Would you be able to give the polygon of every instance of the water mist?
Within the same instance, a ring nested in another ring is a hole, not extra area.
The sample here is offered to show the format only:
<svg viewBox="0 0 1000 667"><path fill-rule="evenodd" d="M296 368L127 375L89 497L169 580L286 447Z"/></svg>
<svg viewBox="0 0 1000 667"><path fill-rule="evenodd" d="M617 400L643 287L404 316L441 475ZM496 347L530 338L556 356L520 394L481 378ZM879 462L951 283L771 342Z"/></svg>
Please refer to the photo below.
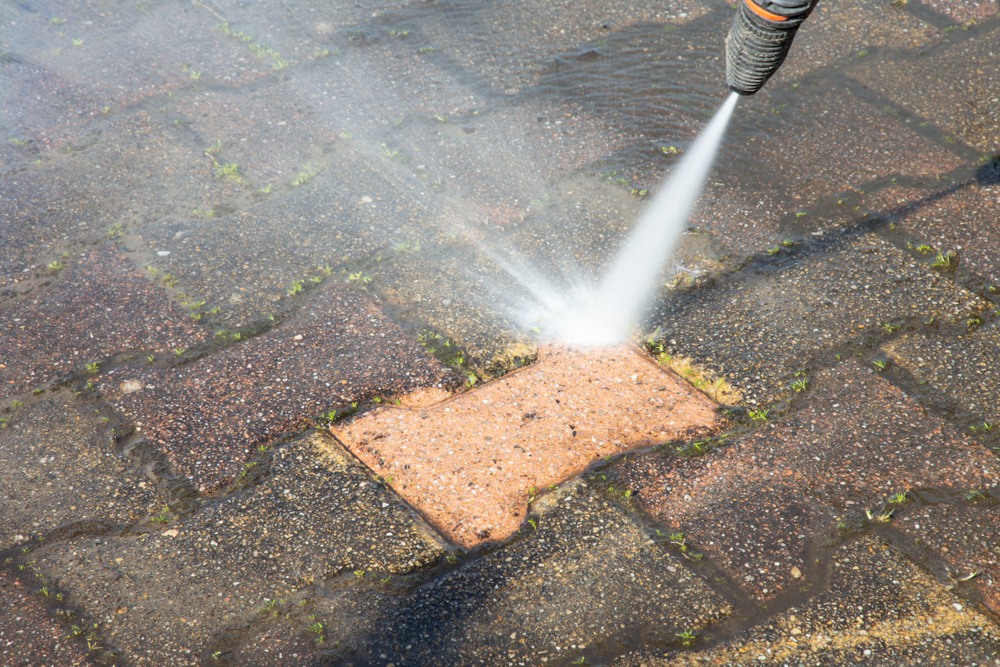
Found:
<svg viewBox="0 0 1000 667"><path fill-rule="evenodd" d="M714 161L739 95L732 93L675 167L672 174L635 226L610 268L595 288L577 284L569 294L560 294L536 274L522 267L513 267L494 254L490 253L506 270L531 292L534 300L519 307L519 317L526 326L540 332L542 337L576 345L603 345L617 343L626 338L628 326L636 321L652 293L658 275L682 232Z"/></svg>

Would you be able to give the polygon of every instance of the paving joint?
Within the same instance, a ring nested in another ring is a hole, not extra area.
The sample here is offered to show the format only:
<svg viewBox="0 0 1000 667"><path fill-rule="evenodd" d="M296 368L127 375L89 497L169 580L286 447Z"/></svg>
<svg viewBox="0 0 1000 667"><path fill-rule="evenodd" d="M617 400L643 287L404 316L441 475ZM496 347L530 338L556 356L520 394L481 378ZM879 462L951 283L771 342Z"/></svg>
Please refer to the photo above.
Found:
<svg viewBox="0 0 1000 667"><path fill-rule="evenodd" d="M957 138L953 138L944 130L934 125L932 121L909 110L893 99L887 98L860 81L849 77L844 78L850 89L852 95L860 101L867 104L872 108L887 114L889 108L907 123L909 129L931 140L939 146L949 150L961 159L971 161L981 159L984 154ZM915 126L911 126L910 120L915 122Z"/></svg>
<svg viewBox="0 0 1000 667"><path fill-rule="evenodd" d="M935 27L943 31L949 28L962 27L959 23L952 18L936 11L922 2L912 2L908 1L901 9L919 20Z"/></svg>

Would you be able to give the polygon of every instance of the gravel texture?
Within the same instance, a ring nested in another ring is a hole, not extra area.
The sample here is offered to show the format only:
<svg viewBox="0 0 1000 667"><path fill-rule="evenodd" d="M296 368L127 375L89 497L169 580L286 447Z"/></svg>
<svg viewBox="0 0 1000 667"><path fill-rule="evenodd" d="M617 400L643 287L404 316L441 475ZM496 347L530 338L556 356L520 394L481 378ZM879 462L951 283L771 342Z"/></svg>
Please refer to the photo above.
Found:
<svg viewBox="0 0 1000 667"><path fill-rule="evenodd" d="M376 397L387 398L431 385L453 386L457 380L453 372L429 356L357 292L336 282L329 281L308 293L299 311L278 327L205 358L173 368L157 369L142 365L124 366L94 379L112 405L133 420L143 436L166 453L175 471L190 478L200 492L213 492L233 480L256 449L287 432L304 428L323 412Z"/></svg>
<svg viewBox="0 0 1000 667"><path fill-rule="evenodd" d="M211 651L210 655L219 654L219 660L224 660L229 664L249 664L264 667L293 667L304 665L321 664L317 651L317 642L320 635L313 633L309 636L309 630L303 630L302 623L278 622L261 627L256 634L250 634L239 644L227 650Z"/></svg>
<svg viewBox="0 0 1000 667"><path fill-rule="evenodd" d="M8 141L15 139L24 143L15 150L10 144L5 147L12 163L17 155L22 168L29 162L38 159L51 149L63 149L85 139L93 119L92 114L98 113L102 106L81 87L69 85L60 75L39 62L27 60L10 61L5 58L5 84L0 93L0 111ZM18 31L12 29L5 31L5 35Z"/></svg>
<svg viewBox="0 0 1000 667"><path fill-rule="evenodd" d="M686 359L726 379L750 405L772 405L791 395L796 373L819 361L830 361L837 347L877 331L886 324L934 318L940 322L965 322L970 316L979 314L989 304L940 273L934 272L875 234L842 236L801 249L791 249L795 262L775 261L752 264L721 285L706 289L681 290L660 304L647 321L646 331L657 329L668 353Z"/></svg>
<svg viewBox="0 0 1000 667"><path fill-rule="evenodd" d="M850 360L809 378L809 396L796 412L698 458L680 458L673 449L631 457L616 470L624 487L632 489L642 506L671 530L680 532L754 598L765 601L815 579L810 553L830 535L881 525L877 518L892 496L916 487L976 488L993 484L1000 473L1000 462L969 439L955 434L898 389ZM866 519L866 509L877 517Z"/></svg>
<svg viewBox="0 0 1000 667"><path fill-rule="evenodd" d="M930 121L944 132L950 142L963 141L980 153L996 153L1000 148L1000 75L995 68L998 50L997 42L1000 30L994 20L984 26L948 32L931 57L917 57L887 56L888 61L876 64L859 63L849 69L850 74L870 88L891 99L898 105ZM996 15L997 5L989 2L991 14ZM964 24L973 17L961 20Z"/></svg>
<svg viewBox="0 0 1000 667"><path fill-rule="evenodd" d="M5 243L0 246L0 288L33 277L33 269L44 275L47 264L61 259L63 251L76 255L107 238L118 239L145 220L156 219L168 212L210 209L219 198L231 196L235 186L229 179L214 179L210 161L201 152L201 148L192 148L187 136L178 136L178 127L163 116L137 109L92 121L87 136L59 149L40 150L29 167L0 180L0 219L4 223ZM115 141L100 140L105 134L115 136Z"/></svg>
<svg viewBox="0 0 1000 667"><path fill-rule="evenodd" d="M893 359L915 379L925 390L945 399L957 414L991 424L1000 422L999 388L992 372L1000 363L1000 333L993 325L962 336L946 336L939 334L908 333L884 344L881 349L889 358Z"/></svg>
<svg viewBox="0 0 1000 667"><path fill-rule="evenodd" d="M996 16L998 9L996 4L987 0L951 0L947 2L940 0L922 0L918 3L951 19L956 23L965 26L974 24Z"/></svg>
<svg viewBox="0 0 1000 667"><path fill-rule="evenodd" d="M785 86L801 80L814 70L828 70L830 64L858 57L859 53L883 49L922 48L936 42L942 34L939 28L926 22L913 13L878 0L848 0L844 2L818 4L805 25L797 34L787 61L769 82L769 86Z"/></svg>
<svg viewBox="0 0 1000 667"><path fill-rule="evenodd" d="M70 591L77 601L102 620L101 635L133 664L184 665L205 652L218 633L255 618L278 618L276 610L301 614L297 604L316 584L355 571L381 577L403 574L433 563L444 555L443 543L391 491L387 490L322 433L311 433L274 448L268 475L259 483L205 508L193 516L179 518L167 509L162 513L163 521L150 521L121 536L72 538L32 553L42 567L60 572L59 586Z"/></svg>
<svg viewBox="0 0 1000 667"><path fill-rule="evenodd" d="M866 205L882 213L899 229L899 233L916 248L925 244L934 250L927 250L929 260L935 259L937 252L955 255L961 265L993 285L1000 285L1000 257L997 239L1000 234L1000 189L996 175L997 163L990 163L977 170L977 179L968 179L953 185L954 191L942 193L922 188L891 187L865 198Z"/></svg>
<svg viewBox="0 0 1000 667"><path fill-rule="evenodd" d="M424 665L538 663L576 659L587 651L591 663L596 655L618 649L620 638L643 627L667 638L686 630L697 632L725 618L733 608L686 569L682 561L652 540L614 507L604 495L582 482L574 482L536 503L535 525L506 547L462 567L416 592L404 605L386 616L381 648L388 663Z"/></svg>
<svg viewBox="0 0 1000 667"><path fill-rule="evenodd" d="M113 247L103 246L61 260L65 267L50 288L0 306L0 373L1 393L9 396L44 386L58 377L76 371L87 375L86 364L99 363L118 354L139 355L191 347L207 339L208 335L188 319L187 313L169 301L163 292L137 272L131 262Z"/></svg>
<svg viewBox="0 0 1000 667"><path fill-rule="evenodd" d="M248 572L258 569L259 578L280 577L289 583L333 578L345 572L360 570L399 575L425 568L444 556L444 542L413 514L412 510L323 432L310 432L274 449L264 480L245 492L232 495L184 523L183 531L197 542L215 542L212 559L242 561L238 569Z"/></svg>
<svg viewBox="0 0 1000 667"><path fill-rule="evenodd" d="M504 540L524 525L528 500L536 491L560 483L584 470L594 460L672 439L710 434L719 426L713 403L674 375L657 367L655 363L632 346L588 350L552 346L540 348L538 361L478 389L425 409L385 406L334 427L336 437L420 511L449 539L467 548L488 541Z"/></svg>
<svg viewBox="0 0 1000 667"><path fill-rule="evenodd" d="M271 186L271 193L293 182L300 171L315 158L321 158L342 131L336 120L317 113L314 103L299 94L300 85L289 80L281 80L262 85L250 91L242 87L223 87L202 91L195 95L179 96L170 109L207 140L205 148L219 164L237 164L241 178L255 190ZM238 125L234 126L234 119L240 119Z"/></svg>
<svg viewBox="0 0 1000 667"><path fill-rule="evenodd" d="M751 97L736 110L745 118L734 124L732 138L737 162L726 165L724 154L692 216L692 223L718 236L721 244L738 253L764 251L787 239L811 239L814 233L861 225L870 220L851 198L883 181L899 176L934 179L964 164L960 156L916 132L917 128L883 109L858 100L849 90L862 87L849 81L833 89L827 79L786 87L767 96ZM841 131L845 126L855 129L849 133Z"/></svg>
<svg viewBox="0 0 1000 667"><path fill-rule="evenodd" d="M671 0L655 6L638 6L632 3L617 1L599 4L581 3L568 7L547 6L519 0L510 4L483 7L474 12L457 14L442 19L435 15L420 24L436 48L447 54L466 70L475 72L495 90L515 99L535 82L540 66L567 52L577 55L620 32L627 33L630 28L650 24L687 23L705 14L709 7L700 0ZM471 33L484 38L471 40L465 36ZM497 32L496 25L504 25L504 30Z"/></svg>
<svg viewBox="0 0 1000 667"><path fill-rule="evenodd" d="M512 279L469 243L462 241L440 252L406 251L397 252L387 267L385 261L376 279L376 289L386 305L404 323L422 326L427 350L434 350L438 357L449 362L459 360L482 381L490 380L537 357L537 343L517 322L508 289L518 290Z"/></svg>
<svg viewBox="0 0 1000 667"><path fill-rule="evenodd" d="M587 140L601 134L601 127L593 118L567 113L557 106L541 102L530 107L520 107L502 115L463 108L425 113L405 123L405 129L387 136L387 151L400 150L393 160L402 161L408 171L432 187L439 177L444 181L436 187L466 205L463 221L466 227L508 230L521 223L545 200L553 181L601 158L611 148L606 141Z"/></svg>
<svg viewBox="0 0 1000 667"><path fill-rule="evenodd" d="M574 280L596 282L607 271L625 242L629 231L645 210L646 204L607 179L580 176L549 186L544 196L528 203L532 215L503 237L483 235L483 245L491 256L482 260L510 266L509 272L525 281L540 276L555 287L571 286ZM508 278L505 282L501 278L495 292L520 295L524 288ZM674 268L675 260L671 258L664 261L668 272ZM530 303L531 293L523 296ZM580 229L587 229L587 234L580 234Z"/></svg>
<svg viewBox="0 0 1000 667"><path fill-rule="evenodd" d="M5 472L0 478L0 550L14 545L30 547L43 536L57 529L64 534L97 529L135 521L156 510L162 501L154 485L139 471L120 458L114 443L99 435L97 426L102 418L85 402L75 398L69 391L61 390L57 393L41 395L14 409L7 427L0 431L0 468Z"/></svg>
<svg viewBox="0 0 1000 667"><path fill-rule="evenodd" d="M821 1L774 81L740 104L681 248L661 268L658 299L634 335L654 335L658 359L733 411L725 423L690 386L676 400L705 418L698 433L682 433L621 398L577 357L551 356L493 384L486 381L534 359L537 345L517 320L526 290L501 264L523 262L560 286L599 275L724 96L722 49L733 6L696 0L558 4L401 2L179 3L36 2L5 5L0 28L0 597L0 663L200 665L609 664L998 664L996 628L972 608L996 611L996 431L982 424L994 420L995 321L997 144L996 3L979 0ZM355 403L371 412L357 423L404 415L356 457L313 428L318 414ZM561 404L521 408L539 388L516 385L551 361ZM452 524L418 514L407 499L418 483ZM921 243L960 254L958 271L933 270ZM522 449L493 456L484 438L521 440ZM639 449L616 458L626 416ZM408 451L385 454L407 419ZM461 535L485 509L503 518ZM448 397L473 372L481 387ZM752 425L750 411L768 409L768 423ZM437 432L460 433L447 450Z"/></svg>
<svg viewBox="0 0 1000 667"><path fill-rule="evenodd" d="M44 596L40 591L43 587L37 578L21 575L19 570L6 566L0 569L0 662L11 667L25 665L41 667L80 667L92 664L89 660L85 643L79 639L67 639L67 623L62 623L58 620L67 618L66 614L54 614L47 598L56 595Z"/></svg>
<svg viewBox="0 0 1000 667"><path fill-rule="evenodd" d="M945 591L932 578L871 536L839 547L826 553L829 589L765 620L756 626L699 652L666 653L647 651L631 653L611 663L617 667L689 666L710 664L731 667L757 665L780 667L803 667L819 664L880 666L963 665L992 666L1000 637L1000 628L993 619L977 611L964 600Z"/></svg>
<svg viewBox="0 0 1000 667"><path fill-rule="evenodd" d="M429 247L446 238L438 231L456 220L432 197L424 183L411 175L381 169L380 161L357 141L340 139L330 154L312 162L313 176L294 188L287 183L276 185L275 196L262 196L226 203L216 216L171 216L138 229L146 253L167 251L170 255L150 261L153 266L178 278L181 290L212 307L222 307L226 329L247 324L284 307L295 282L324 277L324 269L333 272L336 279L346 282L355 273L377 280L385 270L380 259L390 262L397 246L409 242L410 248ZM228 163L230 147L226 142L218 159ZM359 283L375 295L375 284Z"/></svg>
<svg viewBox="0 0 1000 667"><path fill-rule="evenodd" d="M907 505L907 511L892 525L896 539L901 548L935 575L942 584L954 590L956 594L980 602L994 615L1000 612L1000 530L1000 494L994 482L986 488L939 494L939 503L914 506L916 498Z"/></svg>
<svg viewBox="0 0 1000 667"><path fill-rule="evenodd" d="M211 84L250 85L272 70L269 62L256 60L238 40L229 38L213 27L220 21L208 11L191 6L141 5L135 3L110 10L99 3L81 2L69 6L51 2L35 8L24 5L9 8L13 27L4 31L5 45L14 56L9 72L18 86L11 93L30 90L32 94L17 98L17 103L3 109L44 148L57 148L80 137L94 118L115 114L123 108L148 105L163 114L170 112L170 94L180 90L196 91ZM165 24L173 27L168 36L162 29Z"/></svg>

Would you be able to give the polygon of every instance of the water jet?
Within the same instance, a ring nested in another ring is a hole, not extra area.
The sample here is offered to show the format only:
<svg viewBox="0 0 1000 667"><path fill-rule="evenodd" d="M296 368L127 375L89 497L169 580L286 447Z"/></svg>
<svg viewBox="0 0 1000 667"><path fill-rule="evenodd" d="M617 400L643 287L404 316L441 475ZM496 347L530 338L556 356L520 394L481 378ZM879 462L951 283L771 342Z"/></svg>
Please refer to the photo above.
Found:
<svg viewBox="0 0 1000 667"><path fill-rule="evenodd" d="M615 344L626 338L629 325L635 322L655 287L655 280L684 228L713 163L730 118L740 95L732 92L693 144L686 152L638 222L607 272L596 286L577 279L568 294L561 293L535 272L522 267L515 267L508 261L485 249L487 253L531 293L532 299L520 305L518 311L520 322L544 338L582 346Z"/></svg>

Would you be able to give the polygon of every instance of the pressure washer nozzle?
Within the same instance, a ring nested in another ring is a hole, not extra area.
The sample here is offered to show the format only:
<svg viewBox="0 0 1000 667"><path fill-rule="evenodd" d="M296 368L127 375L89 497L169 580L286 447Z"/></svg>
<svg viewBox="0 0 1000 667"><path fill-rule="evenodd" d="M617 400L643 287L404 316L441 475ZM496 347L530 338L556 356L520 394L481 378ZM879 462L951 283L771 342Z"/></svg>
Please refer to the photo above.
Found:
<svg viewBox="0 0 1000 667"><path fill-rule="evenodd" d="M754 95L777 70L783 62L799 27L812 11L817 0L741 0L726 42L726 80L729 88L742 95Z"/></svg>

